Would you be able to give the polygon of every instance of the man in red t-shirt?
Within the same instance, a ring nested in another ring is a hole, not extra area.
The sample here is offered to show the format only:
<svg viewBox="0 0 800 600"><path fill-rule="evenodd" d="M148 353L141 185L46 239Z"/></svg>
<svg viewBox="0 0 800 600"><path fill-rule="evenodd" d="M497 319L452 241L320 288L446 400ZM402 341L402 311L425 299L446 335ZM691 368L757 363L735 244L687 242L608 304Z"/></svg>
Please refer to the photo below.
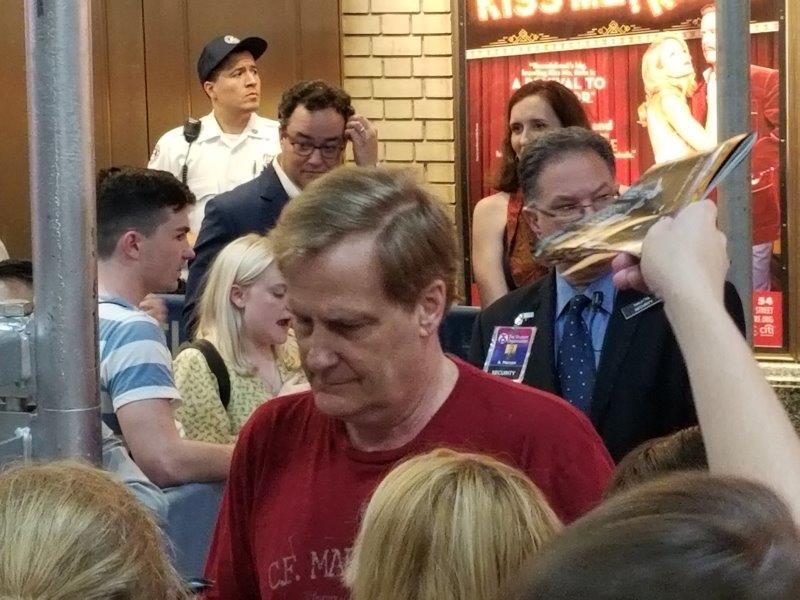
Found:
<svg viewBox="0 0 800 600"><path fill-rule="evenodd" d="M437 330L454 295L457 255L453 227L443 207L407 175L356 167L339 169L320 179L287 205L271 237L278 263L286 278L301 357L313 391L273 400L256 411L240 434L207 568L207 577L216 582L210 598L250 599L305 598L344 600L349 597L340 580L359 524L360 511L383 476L402 459L440 446L490 454L526 472L543 491L558 515L570 522L598 502L613 464L588 419L554 395L492 377L442 352Z"/></svg>

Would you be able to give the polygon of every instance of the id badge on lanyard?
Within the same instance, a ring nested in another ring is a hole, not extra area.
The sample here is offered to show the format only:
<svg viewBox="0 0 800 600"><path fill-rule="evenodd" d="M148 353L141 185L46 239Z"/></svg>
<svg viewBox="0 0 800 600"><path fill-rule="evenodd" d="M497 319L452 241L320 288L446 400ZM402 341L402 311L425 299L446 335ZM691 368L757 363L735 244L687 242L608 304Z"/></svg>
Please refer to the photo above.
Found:
<svg viewBox="0 0 800 600"><path fill-rule="evenodd" d="M499 326L494 329L489 349L483 369L487 373L510 379L517 382L522 381L530 357L533 341L537 331L536 327L506 326Z"/></svg>

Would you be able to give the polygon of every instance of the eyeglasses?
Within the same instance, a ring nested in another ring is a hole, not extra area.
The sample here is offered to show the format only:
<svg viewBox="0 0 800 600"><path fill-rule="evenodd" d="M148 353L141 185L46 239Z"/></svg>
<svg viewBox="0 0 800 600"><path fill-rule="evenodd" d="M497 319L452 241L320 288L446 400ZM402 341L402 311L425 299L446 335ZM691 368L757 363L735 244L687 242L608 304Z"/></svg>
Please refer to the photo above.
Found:
<svg viewBox="0 0 800 600"><path fill-rule="evenodd" d="M322 157L326 159L338 158L344 148L344 141L333 142L317 145L311 142L298 140L287 134L286 137L289 141L297 155L303 157L308 157L312 155L314 150L318 149Z"/></svg>
<svg viewBox="0 0 800 600"><path fill-rule="evenodd" d="M606 194L593 198L580 200L576 199L568 200L551 210L542 208L533 203L532 208L545 215L564 222L577 220L583 217L588 209L599 210L604 208L616 201L619 197L618 193Z"/></svg>

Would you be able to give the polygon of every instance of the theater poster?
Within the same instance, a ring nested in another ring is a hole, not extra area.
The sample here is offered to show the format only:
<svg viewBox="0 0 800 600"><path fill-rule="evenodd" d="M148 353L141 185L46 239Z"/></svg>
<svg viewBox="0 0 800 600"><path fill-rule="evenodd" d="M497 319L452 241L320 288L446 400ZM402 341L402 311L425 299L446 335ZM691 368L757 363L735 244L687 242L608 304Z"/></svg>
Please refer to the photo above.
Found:
<svg viewBox="0 0 800 600"><path fill-rule="evenodd" d="M506 124L506 106L509 96L524 83L537 79L555 79L571 89L582 102L594 129L608 139L615 150L619 182L630 185L650 166L682 155L716 138L714 12L708 0L467 0L465 34L468 101L466 138L468 163L469 214L479 199L490 194ZM754 258L754 341L760 349L786 350L784 293L787 288L784 223L786 207L781 161L784 150L781 116L784 112L781 78L784 69L782 38L783 0L751 0L750 52L751 72L751 127L759 136L752 158Z"/></svg>

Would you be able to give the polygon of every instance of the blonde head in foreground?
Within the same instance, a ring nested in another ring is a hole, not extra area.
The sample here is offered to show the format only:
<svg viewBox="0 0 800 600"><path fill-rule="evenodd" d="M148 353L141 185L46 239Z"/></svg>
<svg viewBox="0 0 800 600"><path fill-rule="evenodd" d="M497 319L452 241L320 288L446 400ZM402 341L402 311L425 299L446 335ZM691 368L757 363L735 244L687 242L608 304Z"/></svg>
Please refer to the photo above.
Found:
<svg viewBox="0 0 800 600"><path fill-rule="evenodd" d="M345 579L354 600L460 600L493 600L516 576L525 561L560 529L560 523L539 489L521 472L490 457L441 449L408 460L391 471L377 488L365 511Z"/></svg>
<svg viewBox="0 0 800 600"><path fill-rule="evenodd" d="M38 465L16 465L0 474L0 598L24 600L126 600L187 599L180 580L167 558L160 532L151 514L133 495L103 472L77 463L64 461Z"/></svg>

